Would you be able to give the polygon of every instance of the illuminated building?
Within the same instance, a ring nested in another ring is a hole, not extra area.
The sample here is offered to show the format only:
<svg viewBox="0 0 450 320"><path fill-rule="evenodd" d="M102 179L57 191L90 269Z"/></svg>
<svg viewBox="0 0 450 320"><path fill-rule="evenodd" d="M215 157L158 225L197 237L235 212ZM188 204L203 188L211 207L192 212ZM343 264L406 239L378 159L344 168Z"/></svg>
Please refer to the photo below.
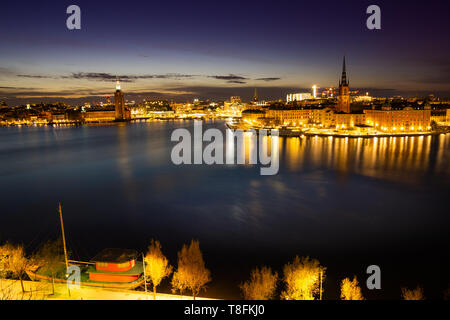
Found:
<svg viewBox="0 0 450 320"><path fill-rule="evenodd" d="M238 96L232 96L229 102L224 102L224 111L226 112L230 112L234 114L238 114L243 110L245 109L245 104L243 104L241 98Z"/></svg>
<svg viewBox="0 0 450 320"><path fill-rule="evenodd" d="M123 92L121 91L119 79L116 83L115 102L115 108L109 107L97 109L90 108L84 112L81 113L83 122L104 122L121 121L130 120L131 115L129 110L125 109L124 98Z"/></svg>
<svg viewBox="0 0 450 320"><path fill-rule="evenodd" d="M305 125L313 122L314 117L314 113L312 108L271 108L266 111L266 117L272 120L276 123L284 125L292 125L296 126L301 125Z"/></svg>
<svg viewBox="0 0 450 320"><path fill-rule="evenodd" d="M312 99L312 97L311 93L293 93L291 94L287 94L286 100L287 102L300 101L310 99Z"/></svg>
<svg viewBox="0 0 450 320"><path fill-rule="evenodd" d="M366 116L365 114L361 112L362 113L336 113L335 116L335 123L336 129L344 129L353 128L356 126L365 125Z"/></svg>
<svg viewBox="0 0 450 320"><path fill-rule="evenodd" d="M431 114L430 121L433 121L438 124L445 124L447 120L447 114L446 109L438 109L434 110L431 110Z"/></svg>
<svg viewBox="0 0 450 320"><path fill-rule="evenodd" d="M326 89L322 91L321 96L322 94L322 98L333 98L335 93L335 92L334 88L326 88Z"/></svg>
<svg viewBox="0 0 450 320"><path fill-rule="evenodd" d="M340 82L339 83L339 91L338 102L336 108L336 112L341 112L350 113L350 102L349 83L347 79L346 70L345 56L344 58L343 63L343 69Z"/></svg>
<svg viewBox="0 0 450 320"><path fill-rule="evenodd" d="M398 133L405 132L430 131L431 115L431 110L427 109L421 109L419 110L408 107L400 110L364 110L366 117L366 124L374 127L381 131L390 132L396 132Z"/></svg>
<svg viewBox="0 0 450 320"><path fill-rule="evenodd" d="M238 96L232 96L230 99L230 103L233 104L240 104L242 102L240 97Z"/></svg>
<svg viewBox="0 0 450 320"><path fill-rule="evenodd" d="M322 127L327 128L333 126L335 121L335 115L330 108L321 108L319 109L312 109L313 113L313 123L318 124Z"/></svg>
<svg viewBox="0 0 450 320"><path fill-rule="evenodd" d="M312 86L313 94L313 98L316 99L317 95L317 91L318 87L315 85Z"/></svg>
<svg viewBox="0 0 450 320"><path fill-rule="evenodd" d="M367 91L365 95L359 95L354 97L353 100L355 102L369 103L372 102L373 98L370 96L368 92Z"/></svg>
<svg viewBox="0 0 450 320"><path fill-rule="evenodd" d="M257 121L263 118L265 118L265 112L261 110L253 109L250 109L242 111L242 119L245 120L253 121Z"/></svg>
<svg viewBox="0 0 450 320"><path fill-rule="evenodd" d="M255 88L253 102L258 102L259 98L258 100L258 95L257 88Z"/></svg>
<svg viewBox="0 0 450 320"><path fill-rule="evenodd" d="M124 96L122 91L121 90L120 83L119 79L117 79L116 84L116 89L114 97L115 107L115 120L121 121L125 119L125 113Z"/></svg>
<svg viewBox="0 0 450 320"><path fill-rule="evenodd" d="M120 83L119 79L117 79L116 84L116 89L114 97L115 107L115 119L116 121L120 121L129 120L130 118L130 113L125 108L124 96L122 91L121 90Z"/></svg>
<svg viewBox="0 0 450 320"><path fill-rule="evenodd" d="M90 110L82 113L82 115L83 121L87 123L92 122L111 122L115 120L116 120L116 114L115 110L109 109L105 110Z"/></svg>

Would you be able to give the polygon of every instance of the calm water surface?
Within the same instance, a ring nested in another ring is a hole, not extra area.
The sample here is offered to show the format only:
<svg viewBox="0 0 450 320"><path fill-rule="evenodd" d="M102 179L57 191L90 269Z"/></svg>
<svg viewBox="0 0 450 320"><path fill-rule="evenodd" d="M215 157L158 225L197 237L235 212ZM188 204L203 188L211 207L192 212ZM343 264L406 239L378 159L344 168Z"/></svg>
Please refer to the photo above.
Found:
<svg viewBox="0 0 450 320"><path fill-rule="evenodd" d="M208 289L207 296L239 298L238 284L246 279L252 267L265 264L282 272L282 266L297 254L317 257L328 269L325 298L338 298L337 282L344 277L356 274L365 283L365 268L372 263L380 265L382 272L382 290L377 292L365 290L367 298L400 298L400 286L424 285L426 296L440 298L450 282L449 257L450 135L418 137L360 139L311 137L279 139L279 174L275 176L259 176L259 165L172 165L170 154L173 145L169 137L175 128L186 127L192 130L194 122L186 121L146 122L112 125L69 127L0 127L0 240L21 241L31 250L42 241L58 236L59 224L56 210L58 201L62 201L67 236L72 258L88 259L101 249L107 247L133 248L144 251L151 238L159 239L170 261L175 264L177 250L192 238L199 239L207 265L212 271L213 280ZM204 127L216 127L225 131L225 122L205 122ZM170 291L166 282L162 290Z"/></svg>

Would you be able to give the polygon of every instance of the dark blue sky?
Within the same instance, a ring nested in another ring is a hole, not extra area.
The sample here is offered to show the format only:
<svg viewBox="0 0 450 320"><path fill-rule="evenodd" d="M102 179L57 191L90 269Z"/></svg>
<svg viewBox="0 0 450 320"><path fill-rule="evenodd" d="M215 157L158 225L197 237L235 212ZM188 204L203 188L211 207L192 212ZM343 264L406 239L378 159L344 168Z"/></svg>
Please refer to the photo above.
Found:
<svg viewBox="0 0 450 320"><path fill-rule="evenodd" d="M431 93L450 96L450 1L195 1L73 1L3 1L0 23L0 99L14 102L76 98L83 100L95 100L95 96L110 95L114 88L112 81L119 74L124 81L122 88L131 98L156 97L164 96L183 101L190 98L224 98L234 94L248 98L253 94L253 87L258 87L262 99L282 98L286 92L303 90L315 84L321 87L337 86L343 55L347 56L350 85L354 88L366 88L375 95L411 95ZM381 6L382 29L374 31L366 29L366 9L371 3ZM79 5L82 13L81 30L71 31L66 28L66 7L71 4Z"/></svg>

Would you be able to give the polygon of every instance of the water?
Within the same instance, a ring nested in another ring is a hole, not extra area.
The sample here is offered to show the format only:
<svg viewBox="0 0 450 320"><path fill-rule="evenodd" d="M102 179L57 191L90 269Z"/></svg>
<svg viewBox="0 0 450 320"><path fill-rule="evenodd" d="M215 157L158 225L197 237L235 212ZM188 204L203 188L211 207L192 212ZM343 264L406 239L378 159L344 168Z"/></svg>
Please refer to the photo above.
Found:
<svg viewBox="0 0 450 320"><path fill-rule="evenodd" d="M382 291L362 290L366 297L396 299L400 297L400 286L424 285L426 297L441 298L449 283L449 229L448 202L450 175L450 135L415 137L364 139L313 137L279 139L279 173L275 176L259 176L259 165L174 165L170 160L170 152L175 143L170 141L171 131L181 127L194 128L191 121L152 122L72 127L0 127L0 240L23 242L30 251L43 241L59 235L59 222L56 209L58 201L62 202L68 244L73 258L87 260L104 247L134 248L144 252L152 237L160 240L172 264L176 264L176 252L192 238L199 239L207 266L212 272L213 280L206 295L221 298L240 298L239 283L246 280L252 267L267 264L282 274L282 266L297 254L315 257L328 268L324 298L335 299L339 296L338 283L342 278L356 274L363 285L366 278L365 270L369 264L378 264L382 271ZM224 121L210 121L203 126L226 130ZM161 290L170 292L169 284L166 280Z"/></svg>

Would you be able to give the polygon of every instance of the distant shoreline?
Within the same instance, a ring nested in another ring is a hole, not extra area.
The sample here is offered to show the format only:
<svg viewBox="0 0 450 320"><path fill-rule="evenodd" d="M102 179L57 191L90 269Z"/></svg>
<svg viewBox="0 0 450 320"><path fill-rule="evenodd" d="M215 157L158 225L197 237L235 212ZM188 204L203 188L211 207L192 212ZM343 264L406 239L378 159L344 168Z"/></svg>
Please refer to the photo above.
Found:
<svg viewBox="0 0 450 320"><path fill-rule="evenodd" d="M298 131L293 131L289 129L278 129L278 136L283 137L291 137L316 136L325 137L348 138L373 138L396 137L411 137L426 136L435 135L446 134L450 132L450 127L449 127L442 131L435 131L416 133L397 133L399 134L392 133L370 134L360 134L338 133L314 133L310 132ZM244 131L255 130L258 135L258 130L263 128L251 128L243 129L236 125L231 125L227 123L227 127L233 130L240 129ZM265 128L269 135L271 130L275 129Z"/></svg>

